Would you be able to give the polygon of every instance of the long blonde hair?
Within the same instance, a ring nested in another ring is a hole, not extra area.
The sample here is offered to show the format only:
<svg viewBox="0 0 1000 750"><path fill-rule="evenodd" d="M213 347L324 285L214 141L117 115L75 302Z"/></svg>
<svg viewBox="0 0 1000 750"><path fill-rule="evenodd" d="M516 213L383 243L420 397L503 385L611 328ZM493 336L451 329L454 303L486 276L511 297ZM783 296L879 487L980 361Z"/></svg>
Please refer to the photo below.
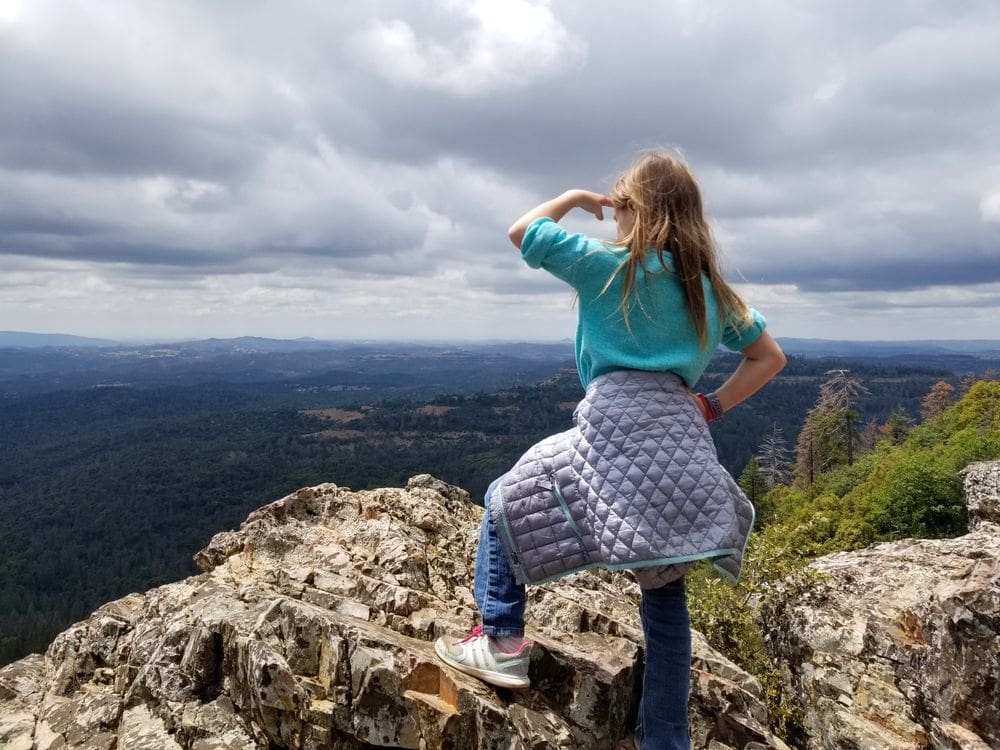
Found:
<svg viewBox="0 0 1000 750"><path fill-rule="evenodd" d="M636 287L637 268L647 272L645 250L654 248L662 268L669 270L664 259L664 251L669 251L673 262L673 271L681 281L689 317L698 335L701 349L707 349L708 331L705 299L701 273L707 273L718 302L723 323L747 321L750 313L747 305L723 278L710 228L705 218L699 187L689 167L682 159L661 150L642 154L617 180L610 197L618 209L632 209L635 219L632 229L611 245L628 248L629 252L605 287L621 272L624 278L621 306L627 327L633 292L640 309L642 305Z"/></svg>

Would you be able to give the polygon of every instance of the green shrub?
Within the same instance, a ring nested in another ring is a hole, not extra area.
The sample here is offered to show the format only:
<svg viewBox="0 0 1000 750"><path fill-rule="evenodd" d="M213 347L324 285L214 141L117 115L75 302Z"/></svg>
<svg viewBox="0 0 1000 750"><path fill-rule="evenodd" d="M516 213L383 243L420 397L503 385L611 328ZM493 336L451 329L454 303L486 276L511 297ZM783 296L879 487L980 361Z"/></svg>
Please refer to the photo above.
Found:
<svg viewBox="0 0 1000 750"><path fill-rule="evenodd" d="M961 482L956 470L942 456L940 449L921 449L902 455L888 469L877 485L871 488L865 500L868 508L864 517L872 526L879 537L894 539L906 536L927 537L954 536L967 530Z"/></svg>
<svg viewBox="0 0 1000 750"><path fill-rule="evenodd" d="M782 693L780 675L768 651L766 634L756 619L754 605L759 598L767 596L772 585L801 570L808 560L770 529L752 535L746 551L739 587L722 578L706 562L691 570L687 576L688 600L692 626L704 635L710 645L761 681L776 731L783 735L786 723L796 721L793 705ZM803 578L807 587L818 573Z"/></svg>

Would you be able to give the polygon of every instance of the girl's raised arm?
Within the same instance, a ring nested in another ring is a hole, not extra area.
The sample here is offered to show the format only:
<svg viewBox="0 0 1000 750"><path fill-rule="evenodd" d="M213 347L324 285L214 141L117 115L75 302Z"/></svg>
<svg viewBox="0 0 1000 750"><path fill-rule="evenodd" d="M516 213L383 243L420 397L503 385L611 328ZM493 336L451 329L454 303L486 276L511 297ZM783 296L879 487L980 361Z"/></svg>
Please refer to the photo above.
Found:
<svg viewBox="0 0 1000 750"><path fill-rule="evenodd" d="M587 190L573 189L565 192L559 196L536 206L515 221L508 231L508 236L514 246L520 249L524 234L530 224L536 219L546 217L559 221L567 213L574 208L581 208L591 213L599 220L603 220L603 208L613 206L611 199L605 195Z"/></svg>

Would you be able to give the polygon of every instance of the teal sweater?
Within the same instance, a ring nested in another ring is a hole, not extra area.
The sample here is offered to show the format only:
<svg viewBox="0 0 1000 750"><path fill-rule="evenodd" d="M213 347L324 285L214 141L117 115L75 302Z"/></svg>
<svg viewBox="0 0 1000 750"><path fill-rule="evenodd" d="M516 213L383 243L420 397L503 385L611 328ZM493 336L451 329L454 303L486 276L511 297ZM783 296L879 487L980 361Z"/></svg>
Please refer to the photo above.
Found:
<svg viewBox="0 0 1000 750"><path fill-rule="evenodd" d="M601 292L627 254L627 249L614 247L581 234L570 234L550 218L542 217L530 223L522 239L521 253L529 266L544 269L571 285L579 295L579 310L576 337L576 357L579 374L585 388L594 377L619 369L631 369L675 372L692 389L720 343L735 352L754 342L766 328L766 320L751 307L751 321L721 321L718 304L708 276L702 273L708 329L708 347L701 351L697 333L688 314L682 286L678 278L659 264L655 251L649 251L647 270L637 269L636 284L641 306L632 298L627 329L621 308L623 274L617 274L605 291ZM671 266L670 252L664 252L664 260Z"/></svg>

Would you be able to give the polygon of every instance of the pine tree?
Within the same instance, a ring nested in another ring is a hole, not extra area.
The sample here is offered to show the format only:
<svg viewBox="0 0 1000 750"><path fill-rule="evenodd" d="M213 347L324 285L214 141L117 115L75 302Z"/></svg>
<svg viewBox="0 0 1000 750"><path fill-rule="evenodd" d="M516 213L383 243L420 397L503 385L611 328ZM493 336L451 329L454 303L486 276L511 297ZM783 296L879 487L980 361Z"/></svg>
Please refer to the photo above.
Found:
<svg viewBox="0 0 1000 750"><path fill-rule="evenodd" d="M968 393L971 388L978 380L978 379L975 373L970 372L964 374L959 380L958 398L963 398Z"/></svg>
<svg viewBox="0 0 1000 750"><path fill-rule="evenodd" d="M863 395L870 395L870 391L858 380L849 376L849 370L843 369L826 371L831 376L821 387L820 402L826 402L829 409L841 423L840 431L835 428L834 433L840 432L840 441L846 450L846 463L853 464L855 446L857 445L859 436L854 424L858 414L855 408L858 398Z"/></svg>
<svg viewBox="0 0 1000 750"><path fill-rule="evenodd" d="M767 434L762 442L757 455L757 462L765 487L769 490L780 484L787 482L790 476L790 455L782 431L776 423L772 423L772 430Z"/></svg>
<svg viewBox="0 0 1000 750"><path fill-rule="evenodd" d="M860 434L860 445L863 451L869 451L874 449L879 440L884 437L882 433L882 427L876 418L870 418L866 423Z"/></svg>
<svg viewBox="0 0 1000 750"><path fill-rule="evenodd" d="M766 492L765 482L759 470L758 462L756 457L752 457L746 465L738 480L739 485L747 497L752 503L756 504L761 496Z"/></svg>
<svg viewBox="0 0 1000 750"><path fill-rule="evenodd" d="M796 459L795 478L801 484L811 485L817 473L844 463L852 464L859 436L854 424L858 414L854 407L859 397L870 392L857 380L848 376L849 370L832 370L827 372L831 377L821 385L818 401L808 414L796 444Z"/></svg>
<svg viewBox="0 0 1000 750"><path fill-rule="evenodd" d="M890 414L888 420L884 423L880 429L880 434L882 438L887 439L894 445L901 444L906 437L913 423L913 421L902 406L897 406Z"/></svg>
<svg viewBox="0 0 1000 750"><path fill-rule="evenodd" d="M949 407L953 402L954 387L944 380L940 380L934 383L921 402L921 414L925 422L929 421Z"/></svg>
<svg viewBox="0 0 1000 750"><path fill-rule="evenodd" d="M823 457L824 451L820 444L822 440L822 431L820 427L822 416L817 405L807 415L803 426L799 432L796 444L796 460L794 472L795 478L798 483L808 486L814 482L816 474L825 469Z"/></svg>

